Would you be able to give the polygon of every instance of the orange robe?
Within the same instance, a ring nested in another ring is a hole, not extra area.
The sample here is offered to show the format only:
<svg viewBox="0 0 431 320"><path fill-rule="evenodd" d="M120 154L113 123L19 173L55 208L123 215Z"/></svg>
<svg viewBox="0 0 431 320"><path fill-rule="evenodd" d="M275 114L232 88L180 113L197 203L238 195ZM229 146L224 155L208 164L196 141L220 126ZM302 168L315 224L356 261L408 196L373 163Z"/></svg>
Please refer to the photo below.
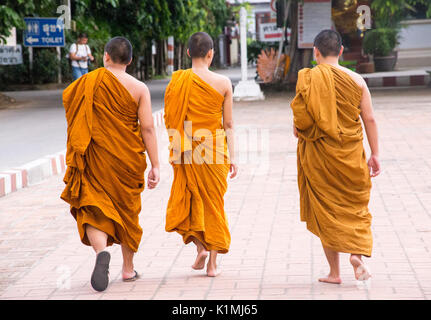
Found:
<svg viewBox="0 0 431 320"><path fill-rule="evenodd" d="M294 124L298 130L299 136L297 150L298 183L300 194L300 212L301 220L306 222L308 230L320 237L323 246L336 251L371 256L372 249L371 216L368 207L371 184L363 143L363 131L360 118L360 105L362 90L348 74L328 64L323 64L311 69L305 68L299 72L296 95L291 105L294 116Z"/></svg>
<svg viewBox="0 0 431 320"><path fill-rule="evenodd" d="M166 222L165 230L169 232L175 231L182 235L184 243L189 243L194 236L204 245L207 250L216 250L220 253L228 253L230 242L230 234L224 207L224 195L227 189L227 177L230 166L227 149L227 143L222 121L222 112L224 97L217 91L193 73L192 69L175 71L165 93L164 119L170 140L170 162L173 166L174 176L171 192L167 207Z"/></svg>
<svg viewBox="0 0 431 320"><path fill-rule="evenodd" d="M139 224L139 214L141 210L141 199L140 195L144 188L144 172L146 168L145 146L142 140L137 113L139 106L127 90L109 70L100 68L81 77L63 91L63 102L66 112L67 126L67 151L66 158L67 170L64 177L65 188L60 197L70 204L71 213L76 220L81 240L85 245L90 245L84 226L88 224L108 234L108 245L123 243L136 252L142 236L142 230Z"/></svg>

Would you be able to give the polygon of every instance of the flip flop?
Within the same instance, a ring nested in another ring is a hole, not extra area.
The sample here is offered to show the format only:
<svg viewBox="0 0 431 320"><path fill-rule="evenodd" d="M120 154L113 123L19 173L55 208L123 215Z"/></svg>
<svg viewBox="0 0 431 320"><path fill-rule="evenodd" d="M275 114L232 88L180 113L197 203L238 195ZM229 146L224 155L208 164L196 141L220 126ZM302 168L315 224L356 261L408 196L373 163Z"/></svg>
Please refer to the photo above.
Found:
<svg viewBox="0 0 431 320"><path fill-rule="evenodd" d="M136 281L140 277L136 270L134 270L135 274L133 277L124 279L123 277L123 282L131 282Z"/></svg>
<svg viewBox="0 0 431 320"><path fill-rule="evenodd" d="M93 288L97 291L104 291L107 287L109 283L109 271L110 253L106 251L102 251L97 254L95 266L91 278L91 284Z"/></svg>

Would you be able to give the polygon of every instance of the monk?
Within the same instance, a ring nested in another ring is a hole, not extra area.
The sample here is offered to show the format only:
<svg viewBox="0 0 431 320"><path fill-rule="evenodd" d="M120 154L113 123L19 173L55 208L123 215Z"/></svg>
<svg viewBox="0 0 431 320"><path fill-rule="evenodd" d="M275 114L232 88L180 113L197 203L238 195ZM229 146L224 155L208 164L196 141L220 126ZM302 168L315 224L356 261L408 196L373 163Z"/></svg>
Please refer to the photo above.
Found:
<svg viewBox="0 0 431 320"><path fill-rule="evenodd" d="M182 237L185 244L193 242L197 249L197 256L192 268L196 270L204 269L209 250L210 255L206 270L207 276L214 277L220 273L216 263L217 253L228 253L231 239L224 207L224 197L227 187L227 176L230 171L230 179L237 175L238 169L234 157L232 106L232 83L227 77L212 72L208 69L214 56L213 42L210 36L203 32L198 32L189 37L187 53L192 60L192 68L174 72L165 93L164 119L170 140L170 162L173 168L174 178L167 207L165 228L167 232L177 231Z"/></svg>
<svg viewBox="0 0 431 320"><path fill-rule="evenodd" d="M114 243L121 245L123 258L122 277L123 281L135 281L139 276L133 265L133 257L141 241L142 230L139 224L139 214L141 210L141 194L145 185L144 173L147 167L145 150L150 158L151 166L148 175L148 189L155 188L159 181L159 165L156 136L152 116L150 94L146 85L125 72L132 59L132 46L126 38L116 36L105 45L104 66L81 77L63 91L63 101L66 112L67 126L67 150L66 159L67 169L64 179L66 186L60 197L70 204L70 212L76 220L80 238L83 244L92 246L96 254L96 260L91 279L91 286L98 291L106 290L109 282L109 271L110 253L104 249Z"/></svg>
<svg viewBox="0 0 431 320"><path fill-rule="evenodd" d="M350 260L357 280L367 280L371 275L362 260L362 256L370 257L372 253L371 215L368 209L371 185L370 177L378 176L380 172L378 137L376 121L373 114L371 96L366 83L360 75L339 65L338 61L343 52L343 48L340 35L336 31L323 30L314 39L314 54L318 65L312 69L306 68L299 71L295 97L291 104L294 117L294 135L298 138L297 153L298 181L300 196L300 219L306 222L307 229L320 238L330 269L328 276L318 280L322 282L340 284L339 252L350 253ZM363 144L363 132L360 117L364 124L372 155L367 162Z"/></svg>

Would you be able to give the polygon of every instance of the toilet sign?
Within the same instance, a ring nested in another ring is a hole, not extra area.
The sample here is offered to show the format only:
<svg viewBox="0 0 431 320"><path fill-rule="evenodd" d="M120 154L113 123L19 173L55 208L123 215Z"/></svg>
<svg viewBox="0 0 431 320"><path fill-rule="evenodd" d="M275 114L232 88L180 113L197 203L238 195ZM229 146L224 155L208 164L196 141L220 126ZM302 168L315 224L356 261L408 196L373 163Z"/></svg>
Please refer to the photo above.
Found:
<svg viewBox="0 0 431 320"><path fill-rule="evenodd" d="M65 47L64 25L58 22L58 18L38 18L32 17L30 18L24 18L25 23L26 27L24 31L24 46L31 47Z"/></svg>

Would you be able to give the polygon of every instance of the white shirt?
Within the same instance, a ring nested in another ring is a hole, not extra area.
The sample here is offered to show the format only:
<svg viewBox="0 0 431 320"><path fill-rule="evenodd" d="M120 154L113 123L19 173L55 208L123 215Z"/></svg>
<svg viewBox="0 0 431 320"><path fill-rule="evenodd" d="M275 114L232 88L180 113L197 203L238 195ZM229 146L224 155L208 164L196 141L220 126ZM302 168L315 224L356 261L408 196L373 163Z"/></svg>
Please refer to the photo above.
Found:
<svg viewBox="0 0 431 320"><path fill-rule="evenodd" d="M85 57L89 55L87 54L91 54L90 46L82 44L78 44L78 51L76 48L76 43L74 43L70 46L69 53L69 54L74 53L78 57ZM83 61L72 60L71 64L73 67L88 68L88 64L87 61Z"/></svg>

